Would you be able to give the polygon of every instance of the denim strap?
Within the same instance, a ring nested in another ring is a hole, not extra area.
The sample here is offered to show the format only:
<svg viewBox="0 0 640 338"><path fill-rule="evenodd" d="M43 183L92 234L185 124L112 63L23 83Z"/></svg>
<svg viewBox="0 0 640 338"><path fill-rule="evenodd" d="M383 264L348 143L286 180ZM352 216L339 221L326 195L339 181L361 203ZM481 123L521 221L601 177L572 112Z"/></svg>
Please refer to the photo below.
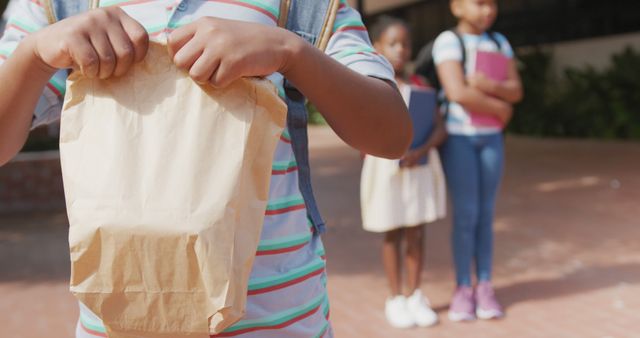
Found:
<svg viewBox="0 0 640 338"><path fill-rule="evenodd" d="M312 189L308 150L308 135L307 130L308 114L306 106L306 98L285 78L284 87L286 95L285 99L288 107L287 124L288 130L291 137L293 151L298 167L299 189L304 199L308 215L317 233L324 233L325 229L325 223L320 214ZM321 42L323 34L332 28L337 10L338 1L330 0L290 0L289 10L286 22L286 28L301 37L309 43L321 47L316 43ZM328 24L332 27L327 28Z"/></svg>
<svg viewBox="0 0 640 338"><path fill-rule="evenodd" d="M58 21L91 9L99 7L99 0L45 0L44 2L46 15L50 24L56 23Z"/></svg>

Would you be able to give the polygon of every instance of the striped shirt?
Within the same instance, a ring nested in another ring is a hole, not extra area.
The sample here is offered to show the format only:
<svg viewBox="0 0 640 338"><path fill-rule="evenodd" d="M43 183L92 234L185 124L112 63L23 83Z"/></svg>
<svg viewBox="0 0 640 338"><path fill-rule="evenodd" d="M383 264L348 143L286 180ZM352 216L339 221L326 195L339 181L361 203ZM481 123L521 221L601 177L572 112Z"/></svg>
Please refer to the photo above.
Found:
<svg viewBox="0 0 640 338"><path fill-rule="evenodd" d="M487 33L480 35L461 34L464 43L466 52L465 73L472 74L475 69L477 51L496 52L500 52L509 58L513 58L514 54L512 49L507 39L501 33L493 33L499 45L498 47ZM447 129L450 134L461 135L474 135L500 133L501 127L474 124L470 114L465 108L456 102L449 103L449 112L446 123ZM452 31L447 31L440 34L434 42L433 51L433 58L436 65L446 61L462 61L463 56L459 40Z"/></svg>
<svg viewBox="0 0 640 338"><path fill-rule="evenodd" d="M249 281L247 307L245 317L222 333L220 337L264 338L301 337L332 337L326 286L325 257L323 245L308 218L304 202L298 187L298 172L289 134L284 130L274 155L269 197L261 238ZM164 41L172 30L204 16L208 16L247 21L276 27L281 0L102 0L101 6L118 5L145 27L154 41ZM362 74L393 81L393 72L388 62L374 51L359 14L342 0L326 53L344 65ZM24 36L46 26L47 21L44 9L38 0L17 0L18 4L11 13L5 34L0 41L0 64L6 59ZM38 104L33 126L59 120L66 71L60 71L52 78ZM105 337L105 330L100 320L82 305L76 332L77 338ZM281 74L273 74L268 78L281 88L283 80Z"/></svg>

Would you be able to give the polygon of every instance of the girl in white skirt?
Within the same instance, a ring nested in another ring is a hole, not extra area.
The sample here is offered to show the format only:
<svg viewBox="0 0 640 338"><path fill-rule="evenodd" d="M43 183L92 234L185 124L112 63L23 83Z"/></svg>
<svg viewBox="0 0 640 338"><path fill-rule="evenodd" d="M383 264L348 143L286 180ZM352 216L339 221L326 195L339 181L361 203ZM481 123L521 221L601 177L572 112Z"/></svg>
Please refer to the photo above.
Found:
<svg viewBox="0 0 640 338"><path fill-rule="evenodd" d="M445 217L445 182L436 148L447 136L440 114L436 114L433 132L427 142L422 146L408 152L402 160L389 160L365 155L361 179L361 199L363 226L365 230L385 234L382 250L383 263L390 288L390 296L386 301L385 314L388 321L393 327L408 328L416 325L424 327L434 325L439 320L436 314L430 307L429 302L420 290L420 278L423 262L424 225ZM416 76L407 76L404 71L411 55L410 32L407 25L398 19L383 16L371 32L374 46L378 52L388 59L395 71L395 78L407 105L412 87L424 87L426 82ZM405 294L401 284L402 262L406 271ZM429 157L426 165L419 165L419 159L425 155Z"/></svg>

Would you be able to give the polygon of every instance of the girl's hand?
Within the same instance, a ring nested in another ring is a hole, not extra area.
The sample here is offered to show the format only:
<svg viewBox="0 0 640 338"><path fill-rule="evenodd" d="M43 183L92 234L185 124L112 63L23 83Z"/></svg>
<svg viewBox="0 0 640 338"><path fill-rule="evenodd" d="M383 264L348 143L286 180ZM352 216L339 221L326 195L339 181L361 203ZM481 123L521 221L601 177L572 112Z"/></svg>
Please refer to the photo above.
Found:
<svg viewBox="0 0 640 338"><path fill-rule="evenodd" d="M419 148L417 149L408 151L401 159L400 162L400 167L405 168L409 168L417 166L420 159L427 155L427 152L423 149Z"/></svg>
<svg viewBox="0 0 640 338"><path fill-rule="evenodd" d="M176 65L180 68L188 71L190 76L198 83L209 83L216 87L224 87L240 77L266 76L276 72L285 73L296 43L302 40L293 34L283 29L252 23L208 17L204 17L192 23L176 29L170 34L168 43L171 54Z"/></svg>
<svg viewBox="0 0 640 338"><path fill-rule="evenodd" d="M486 76L485 74L480 72L472 74L467 77L467 84L471 87L481 91L486 94L507 102L507 103L514 104L520 101L523 96L523 90L515 61L511 59L509 67L506 81L496 81Z"/></svg>
<svg viewBox="0 0 640 338"><path fill-rule="evenodd" d="M495 111L494 115L501 121L503 126L507 125L511 119L513 115L513 106L510 104L503 101L501 101L501 105L499 105L499 109Z"/></svg>
<svg viewBox="0 0 640 338"><path fill-rule="evenodd" d="M485 93L485 94L494 95L495 89L497 85L497 82L489 78L482 72L479 72L472 74L467 77L467 82L470 87L477 89Z"/></svg>
<svg viewBox="0 0 640 338"><path fill-rule="evenodd" d="M113 76L120 76L127 72L134 62L139 62L145 57L148 46L148 35L144 28L117 6L100 8L63 20L47 27L33 34L29 38L34 39L33 50L37 60L41 61L43 66L53 73L56 69L71 68L77 68L86 76L91 78L96 77L103 79Z"/></svg>

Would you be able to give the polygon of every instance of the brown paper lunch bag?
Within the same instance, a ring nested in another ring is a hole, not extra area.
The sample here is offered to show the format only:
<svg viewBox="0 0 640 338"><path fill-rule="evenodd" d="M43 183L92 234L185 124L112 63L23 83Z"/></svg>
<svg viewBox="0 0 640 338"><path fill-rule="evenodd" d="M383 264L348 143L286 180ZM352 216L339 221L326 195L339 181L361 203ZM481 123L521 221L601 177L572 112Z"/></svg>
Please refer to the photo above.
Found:
<svg viewBox="0 0 640 338"><path fill-rule="evenodd" d="M61 122L60 150L67 207L70 224L69 237L71 265L70 289L74 295L103 321L109 337L164 338L203 337L220 332L244 315L248 279L258 243L267 202L273 153L286 120L286 106L279 98L275 88L268 80L240 79L224 90L199 85L174 66L164 45L152 44L145 60L137 65L124 77L107 80L88 79L75 74L70 74Z"/></svg>

